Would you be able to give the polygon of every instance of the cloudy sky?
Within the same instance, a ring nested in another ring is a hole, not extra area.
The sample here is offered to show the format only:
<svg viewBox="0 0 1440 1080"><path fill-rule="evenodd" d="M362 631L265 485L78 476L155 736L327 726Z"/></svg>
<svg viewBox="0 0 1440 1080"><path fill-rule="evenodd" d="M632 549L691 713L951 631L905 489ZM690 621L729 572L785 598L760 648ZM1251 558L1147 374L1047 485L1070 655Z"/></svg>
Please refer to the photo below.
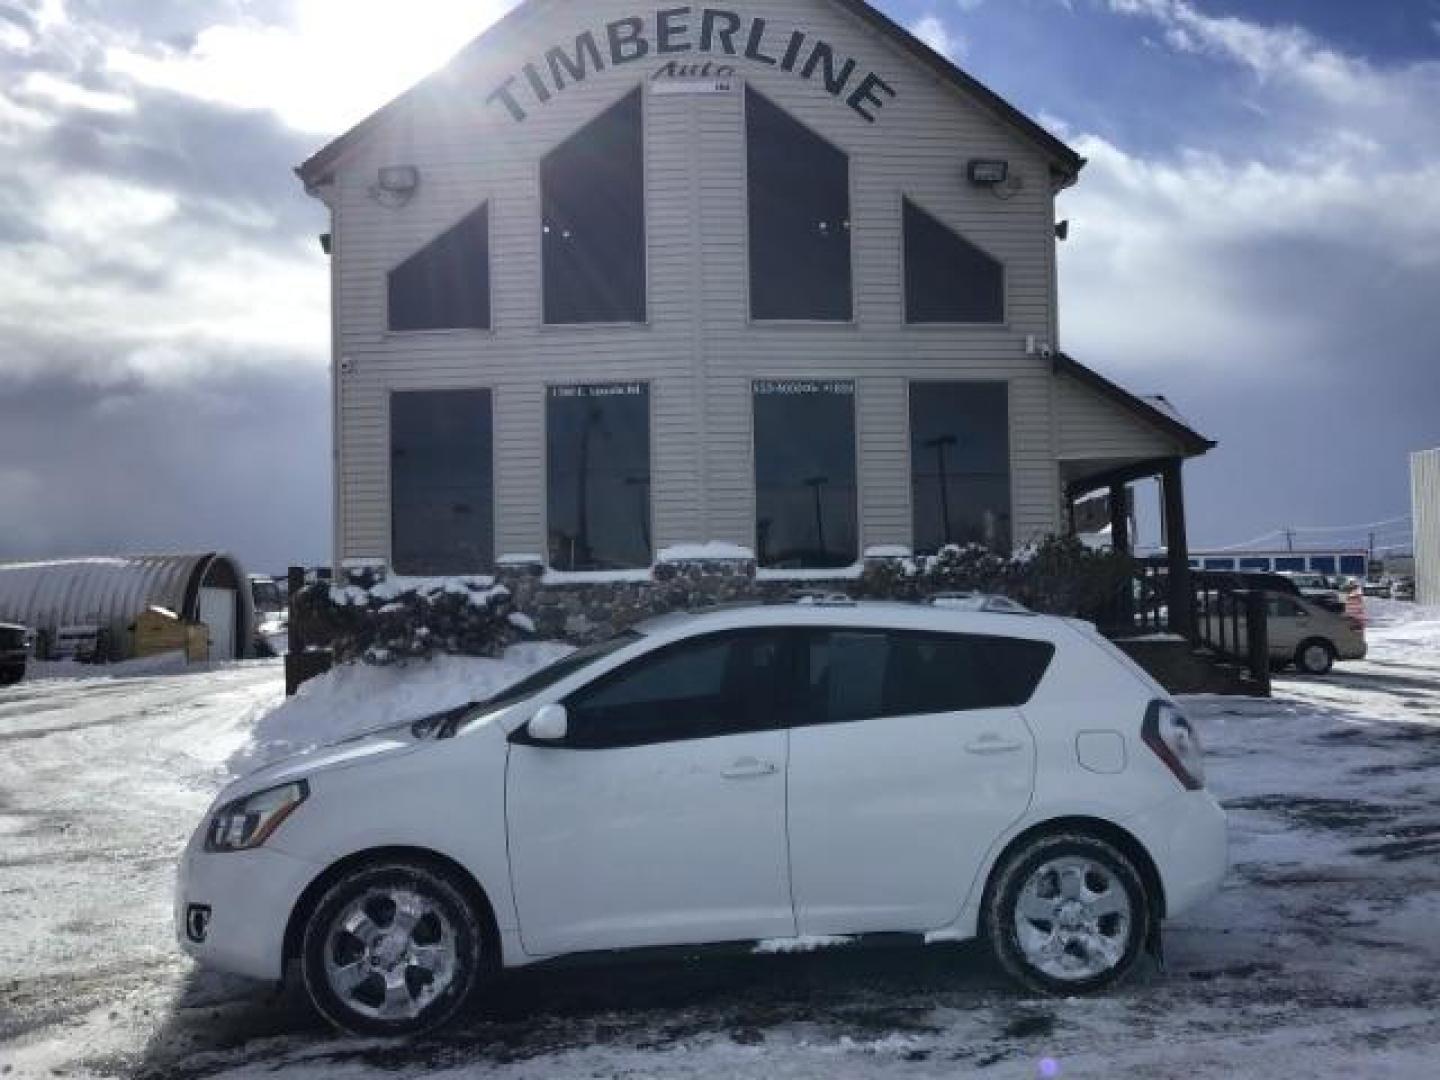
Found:
<svg viewBox="0 0 1440 1080"><path fill-rule="evenodd" d="M503 0L0 0L0 558L223 547L259 570L326 559L330 544L326 265L315 240L326 219L290 174L295 163L438 64L512 5ZM1440 444L1440 0L882 0L881 7L1068 140L1092 162L1061 210L1074 224L1061 266L1065 348L1138 391L1161 390L1223 445L1189 473L1193 543L1234 544L1284 526L1316 527L1389 520L1408 512L1407 452ZM1300 536L1352 543L1362 530ZM1403 526L1385 525L1379 542L1403 540Z"/></svg>

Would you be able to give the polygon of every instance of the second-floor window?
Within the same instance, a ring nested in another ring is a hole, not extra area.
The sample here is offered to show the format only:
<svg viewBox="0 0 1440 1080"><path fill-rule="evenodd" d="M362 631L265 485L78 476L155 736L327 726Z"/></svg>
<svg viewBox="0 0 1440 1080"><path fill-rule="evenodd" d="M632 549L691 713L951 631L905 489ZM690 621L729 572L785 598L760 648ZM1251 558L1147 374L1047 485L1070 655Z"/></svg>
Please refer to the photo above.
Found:
<svg viewBox="0 0 1440 1080"><path fill-rule="evenodd" d="M544 321L548 324L639 323L646 320L646 262L643 111L641 90L636 89L558 146L541 162Z"/></svg>
<svg viewBox="0 0 1440 1080"><path fill-rule="evenodd" d="M997 324L1005 321L1005 278L1003 265L907 198L904 202L905 291L907 321L912 324L943 323Z"/></svg>
<svg viewBox="0 0 1440 1080"><path fill-rule="evenodd" d="M393 332L475 329L490 329L491 321L489 229L489 206L485 203L388 273L388 328Z"/></svg>
<svg viewBox="0 0 1440 1080"><path fill-rule="evenodd" d="M847 155L754 90L746 88L751 313L754 320L826 321L849 322L853 317L849 161Z"/></svg>

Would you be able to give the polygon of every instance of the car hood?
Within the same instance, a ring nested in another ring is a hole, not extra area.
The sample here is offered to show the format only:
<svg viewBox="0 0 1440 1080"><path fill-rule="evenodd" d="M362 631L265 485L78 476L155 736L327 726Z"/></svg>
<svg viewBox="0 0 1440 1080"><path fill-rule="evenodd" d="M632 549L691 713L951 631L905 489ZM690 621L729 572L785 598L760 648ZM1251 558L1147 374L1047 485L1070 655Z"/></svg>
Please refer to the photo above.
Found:
<svg viewBox="0 0 1440 1080"><path fill-rule="evenodd" d="M309 750L268 765L233 782L222 791L217 801L222 803L329 771L369 764L410 754L434 742L415 738L412 720L353 737L338 743Z"/></svg>

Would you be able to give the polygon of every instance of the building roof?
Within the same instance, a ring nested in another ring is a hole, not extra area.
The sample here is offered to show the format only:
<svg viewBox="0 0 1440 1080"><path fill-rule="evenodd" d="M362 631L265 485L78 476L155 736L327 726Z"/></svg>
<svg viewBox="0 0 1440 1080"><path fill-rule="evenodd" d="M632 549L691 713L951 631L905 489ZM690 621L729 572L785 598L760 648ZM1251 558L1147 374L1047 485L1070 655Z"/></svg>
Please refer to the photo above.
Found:
<svg viewBox="0 0 1440 1080"><path fill-rule="evenodd" d="M896 43L945 82L969 96L1034 143L1051 159L1051 166L1063 187L1074 183L1087 160L1024 113L864 0L830 0ZM425 92L458 63L529 14L538 4L568 2L580 7L580 0L524 0L514 9L460 51L445 67L441 68L322 148L294 170L309 190L328 182L338 160L350 149L364 141L395 112Z"/></svg>
<svg viewBox="0 0 1440 1080"><path fill-rule="evenodd" d="M1200 456L1215 448L1219 444L1196 430L1163 396L1145 397L1134 394L1101 374L1064 353L1057 353L1054 358L1054 369L1057 374L1068 376L1088 387L1130 412L1147 424L1179 442L1186 456Z"/></svg>

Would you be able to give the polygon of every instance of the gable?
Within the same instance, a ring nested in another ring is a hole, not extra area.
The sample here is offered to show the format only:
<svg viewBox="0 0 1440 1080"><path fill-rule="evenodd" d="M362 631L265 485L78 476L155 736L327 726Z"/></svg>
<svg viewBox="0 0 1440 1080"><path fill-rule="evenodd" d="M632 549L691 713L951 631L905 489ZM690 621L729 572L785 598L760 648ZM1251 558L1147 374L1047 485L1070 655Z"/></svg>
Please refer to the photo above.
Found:
<svg viewBox="0 0 1440 1080"><path fill-rule="evenodd" d="M417 108L448 106L521 125L575 87L605 72L627 67L651 80L674 81L682 91L764 70L817 86L866 124L880 123L906 92L905 84L938 79L964 100L1008 128L1047 161L1056 187L1072 183L1085 163L1073 150L862 0L810 0L804 3L756 2L657 8L636 0L618 4L572 0L527 0L459 53L449 64L324 148L296 170L310 190L327 183L341 159L401 113ZM844 14L849 33L837 32L825 9Z"/></svg>

